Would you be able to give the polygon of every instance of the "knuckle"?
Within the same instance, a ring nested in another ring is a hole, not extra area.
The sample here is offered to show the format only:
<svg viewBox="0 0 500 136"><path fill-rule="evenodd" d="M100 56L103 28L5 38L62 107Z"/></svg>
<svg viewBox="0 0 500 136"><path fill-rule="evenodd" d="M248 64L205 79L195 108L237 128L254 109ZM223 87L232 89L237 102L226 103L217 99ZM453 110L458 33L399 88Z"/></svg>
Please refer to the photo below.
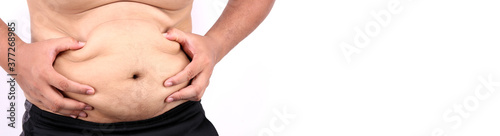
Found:
<svg viewBox="0 0 500 136"><path fill-rule="evenodd" d="M174 95L174 99L181 100L184 98L183 96L179 95L175 96Z"/></svg>
<svg viewBox="0 0 500 136"><path fill-rule="evenodd" d="M197 94L193 99L196 101L200 101L202 97L202 96L201 92L200 94Z"/></svg>
<svg viewBox="0 0 500 136"><path fill-rule="evenodd" d="M62 105L61 101L54 101L53 103L49 105L50 106L46 108L50 108L48 109L54 112L58 112L62 109Z"/></svg>
<svg viewBox="0 0 500 136"><path fill-rule="evenodd" d="M75 111L71 111L69 114L69 115L73 115L78 116L80 112L81 111L73 110Z"/></svg>
<svg viewBox="0 0 500 136"><path fill-rule="evenodd" d="M196 101L200 101L201 100L201 96L197 96L192 100Z"/></svg>
<svg viewBox="0 0 500 136"><path fill-rule="evenodd" d="M28 90L24 91L28 94L27 95L38 97L44 97L42 96L41 96L39 92L43 91L37 87L35 87L31 90Z"/></svg>
<svg viewBox="0 0 500 136"><path fill-rule="evenodd" d="M195 75L195 72L191 70L188 70L187 73L187 77L188 75L187 80L188 80L192 79Z"/></svg>
<svg viewBox="0 0 500 136"><path fill-rule="evenodd" d="M64 81L59 81L58 83L59 89L64 91L68 90L69 86L69 83Z"/></svg>
<svg viewBox="0 0 500 136"><path fill-rule="evenodd" d="M194 92L199 93L197 92L202 92L204 88L203 86L195 86L194 91Z"/></svg>
<svg viewBox="0 0 500 136"><path fill-rule="evenodd" d="M36 83L33 83L32 86L29 87L29 90L25 91L28 92L31 94L40 94L37 92L41 92L45 91L41 88L44 88Z"/></svg>

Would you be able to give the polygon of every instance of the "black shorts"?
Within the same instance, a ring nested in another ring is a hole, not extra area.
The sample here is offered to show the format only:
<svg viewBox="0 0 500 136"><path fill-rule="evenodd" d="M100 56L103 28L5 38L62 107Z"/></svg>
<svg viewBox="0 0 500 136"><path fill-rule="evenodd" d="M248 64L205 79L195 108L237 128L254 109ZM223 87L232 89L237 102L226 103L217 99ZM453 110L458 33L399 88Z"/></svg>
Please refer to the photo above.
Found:
<svg viewBox="0 0 500 136"><path fill-rule="evenodd" d="M24 116L23 123L23 133L20 135L31 136L218 136L216 129L206 117L204 111L200 102L188 101L170 110L159 116L144 120L127 122L109 123L97 123L85 121L55 114L42 110L27 101L26 107L27 111Z"/></svg>

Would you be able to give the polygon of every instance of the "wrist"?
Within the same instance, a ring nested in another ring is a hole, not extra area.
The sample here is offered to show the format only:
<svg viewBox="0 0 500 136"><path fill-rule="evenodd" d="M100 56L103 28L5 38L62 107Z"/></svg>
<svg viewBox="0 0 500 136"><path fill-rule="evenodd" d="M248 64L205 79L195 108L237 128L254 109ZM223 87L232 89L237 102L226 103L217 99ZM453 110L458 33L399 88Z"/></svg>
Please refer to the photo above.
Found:
<svg viewBox="0 0 500 136"><path fill-rule="evenodd" d="M208 38L211 46L210 47L214 53L215 57L215 60L217 64L228 52L229 52L227 48L230 46L226 43L228 42L224 42L223 38L215 36L216 35L210 35L208 34L203 37Z"/></svg>

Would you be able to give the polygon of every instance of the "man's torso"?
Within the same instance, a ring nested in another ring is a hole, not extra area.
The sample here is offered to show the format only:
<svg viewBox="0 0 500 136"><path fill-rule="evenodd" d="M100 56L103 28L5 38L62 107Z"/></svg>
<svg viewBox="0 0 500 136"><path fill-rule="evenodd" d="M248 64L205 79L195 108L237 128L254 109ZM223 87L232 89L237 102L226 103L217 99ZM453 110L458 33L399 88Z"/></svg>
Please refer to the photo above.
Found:
<svg viewBox="0 0 500 136"><path fill-rule="evenodd" d="M71 80L94 87L97 92L93 95L83 95L72 93L63 93L66 96L92 105L95 109L87 112L89 117L80 119L95 122L104 123L141 120L159 115L184 102L180 101L168 104L164 102L165 98L172 93L187 85L186 83L171 87L163 87L163 81L180 71L190 62L178 43L167 40L160 35L169 28L174 27L187 32L191 32L191 21L190 14L192 1L164 0L160 1L154 0L132 1L104 0L83 0L79 1L57 0L50 1L46 0L28 0L32 26L32 42L63 37L73 37L80 41L86 42L85 48L74 51L67 51L59 55L55 60L54 69Z"/></svg>

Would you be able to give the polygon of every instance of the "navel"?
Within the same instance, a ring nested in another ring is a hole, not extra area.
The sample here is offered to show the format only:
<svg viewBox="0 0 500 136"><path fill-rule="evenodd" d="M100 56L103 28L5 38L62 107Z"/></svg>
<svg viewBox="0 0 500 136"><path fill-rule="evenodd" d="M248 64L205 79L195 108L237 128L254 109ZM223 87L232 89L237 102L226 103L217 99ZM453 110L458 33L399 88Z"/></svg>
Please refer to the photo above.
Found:
<svg viewBox="0 0 500 136"><path fill-rule="evenodd" d="M137 73L133 74L131 78L135 80L139 79L140 77L141 76Z"/></svg>

